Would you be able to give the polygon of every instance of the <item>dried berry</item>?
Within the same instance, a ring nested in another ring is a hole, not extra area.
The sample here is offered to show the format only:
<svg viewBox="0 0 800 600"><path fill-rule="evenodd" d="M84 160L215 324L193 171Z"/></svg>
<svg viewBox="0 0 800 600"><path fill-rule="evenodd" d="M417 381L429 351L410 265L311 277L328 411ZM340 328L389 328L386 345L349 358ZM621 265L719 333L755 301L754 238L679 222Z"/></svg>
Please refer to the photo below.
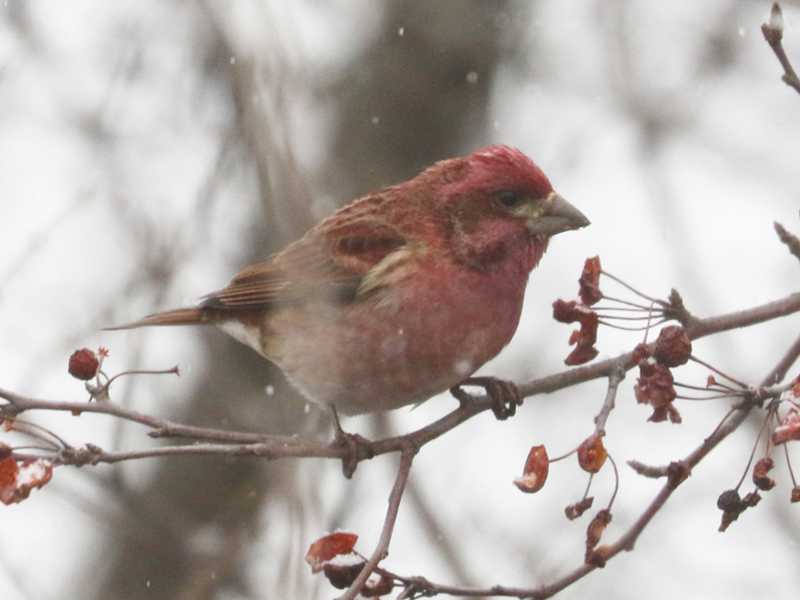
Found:
<svg viewBox="0 0 800 600"><path fill-rule="evenodd" d="M533 493L539 491L543 486L547 478L549 467L549 460L545 446L541 445L531 447L525 463L522 477L515 479L514 484L522 491L526 493Z"/></svg>
<svg viewBox="0 0 800 600"><path fill-rule="evenodd" d="M757 461L753 470L752 479L757 488L763 491L767 491L771 489L775 486L775 481L768 476L768 472L774 467L774 460L770 457L764 457Z"/></svg>
<svg viewBox="0 0 800 600"><path fill-rule="evenodd" d="M727 511L735 510L739 508L741 504L741 499L738 491L734 489L724 491L717 499L717 506L720 510Z"/></svg>
<svg viewBox="0 0 800 600"><path fill-rule="evenodd" d="M607 457L607 452L602 442L602 436L594 434L583 441L579 447L577 453L579 464L582 469L590 473L597 473L602 467Z"/></svg>
<svg viewBox="0 0 800 600"><path fill-rule="evenodd" d="M93 351L87 348L77 350L70 356L68 366L68 372L75 378L86 381L92 379L96 375L100 365L98 358Z"/></svg>
<svg viewBox="0 0 800 600"><path fill-rule="evenodd" d="M661 330L655 344L654 357L657 362L667 367L676 367L685 364L689 359L692 349L691 341L682 326L673 325L665 327Z"/></svg>
<svg viewBox="0 0 800 600"><path fill-rule="evenodd" d="M357 577L363 568L365 563L362 559L361 561L348 564L341 564L333 562L326 562L322 567L324 574L333 587L340 589L347 589Z"/></svg>

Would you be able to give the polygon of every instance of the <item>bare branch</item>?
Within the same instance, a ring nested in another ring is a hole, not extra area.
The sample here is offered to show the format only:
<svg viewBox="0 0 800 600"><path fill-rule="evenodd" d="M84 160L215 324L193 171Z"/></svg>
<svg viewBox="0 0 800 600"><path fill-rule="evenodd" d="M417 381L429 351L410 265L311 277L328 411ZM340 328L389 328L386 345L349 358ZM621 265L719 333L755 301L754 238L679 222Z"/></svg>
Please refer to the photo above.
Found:
<svg viewBox="0 0 800 600"><path fill-rule="evenodd" d="M379 541L372 555L346 593L341 596L339 600L353 600L359 593L369 577L383 558L387 555L389 545L394 528L400 503L408 478L414 457L418 449L409 444L401 453L400 462L395 483L389 497L389 504L383 527Z"/></svg>
<svg viewBox="0 0 800 600"><path fill-rule="evenodd" d="M613 543L603 547L603 558L606 562L621 552L632 550L638 538L652 519L661 509L672 494L688 477L693 469L708 453L741 425L756 403L750 402L738 408L732 418L726 421L696 449L682 460L671 463L667 469L667 480L648 506L626 532ZM536 588L516 588L501 586L494 586L490 588L466 588L436 584L423 578L409 578L404 580L413 583L414 589L427 595L450 595L466 597L511 597L541 600L551 597L600 566L584 563L568 574L547 585ZM774 380L776 373L785 372L800 356L800 336L775 367L763 380L762 387ZM645 473L651 468L637 463Z"/></svg>

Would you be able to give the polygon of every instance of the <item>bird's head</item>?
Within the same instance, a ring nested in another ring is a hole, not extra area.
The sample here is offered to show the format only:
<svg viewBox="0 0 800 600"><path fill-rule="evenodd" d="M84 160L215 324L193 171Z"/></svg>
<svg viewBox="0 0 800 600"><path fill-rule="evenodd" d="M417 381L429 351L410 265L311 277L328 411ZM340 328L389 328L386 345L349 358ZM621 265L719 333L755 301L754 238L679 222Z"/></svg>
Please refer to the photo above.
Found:
<svg viewBox="0 0 800 600"><path fill-rule="evenodd" d="M529 256L527 268L533 268L545 249L549 238L555 234L584 227L591 223L584 215L555 192L549 180L538 166L520 151L506 146L494 145L476 151L462 158L445 161L436 165L440 194L446 204L451 240L464 259L479 266L505 260L510 254Z"/></svg>

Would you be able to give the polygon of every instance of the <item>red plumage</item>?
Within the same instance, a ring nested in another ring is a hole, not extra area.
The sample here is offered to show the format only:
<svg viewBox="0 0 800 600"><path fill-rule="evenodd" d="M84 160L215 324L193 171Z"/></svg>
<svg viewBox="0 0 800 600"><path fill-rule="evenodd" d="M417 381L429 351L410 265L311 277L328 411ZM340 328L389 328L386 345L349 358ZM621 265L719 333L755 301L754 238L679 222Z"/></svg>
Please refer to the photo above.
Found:
<svg viewBox="0 0 800 600"><path fill-rule="evenodd" d="M246 267L223 289L208 295L199 307L159 313L122 327L213 323L275 363L309 399L347 413L370 412L417 403L462 381L509 343L517 327L529 272L538 264L552 235L589 224L584 216L556 194L544 173L522 152L505 146L490 146L463 157L438 162L413 179L357 199L309 230L304 236L264 262Z"/></svg>

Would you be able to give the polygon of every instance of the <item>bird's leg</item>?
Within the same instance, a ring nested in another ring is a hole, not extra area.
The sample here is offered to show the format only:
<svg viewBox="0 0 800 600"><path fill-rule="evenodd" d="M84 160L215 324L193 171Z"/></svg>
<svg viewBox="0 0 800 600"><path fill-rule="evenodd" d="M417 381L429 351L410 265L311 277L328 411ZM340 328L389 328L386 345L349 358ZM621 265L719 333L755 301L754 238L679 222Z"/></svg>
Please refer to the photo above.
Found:
<svg viewBox="0 0 800 600"><path fill-rule="evenodd" d="M329 405L333 420L335 431L335 442L346 447L346 455L342 457L342 467L344 476L349 479L352 477L359 461L363 458L373 458L374 454L372 448L372 444L369 440L358 434L353 434L345 432L342 428L339 420L338 413L334 405Z"/></svg>
<svg viewBox="0 0 800 600"><path fill-rule="evenodd" d="M518 388L513 382L491 377L480 376L482 377L469 377L456 386L450 389L451 394L457 398L462 405L468 402L471 397L460 387L469 385L482 387L492 402L492 411L498 420L504 420L514 415L517 407L522 404L523 398Z"/></svg>

